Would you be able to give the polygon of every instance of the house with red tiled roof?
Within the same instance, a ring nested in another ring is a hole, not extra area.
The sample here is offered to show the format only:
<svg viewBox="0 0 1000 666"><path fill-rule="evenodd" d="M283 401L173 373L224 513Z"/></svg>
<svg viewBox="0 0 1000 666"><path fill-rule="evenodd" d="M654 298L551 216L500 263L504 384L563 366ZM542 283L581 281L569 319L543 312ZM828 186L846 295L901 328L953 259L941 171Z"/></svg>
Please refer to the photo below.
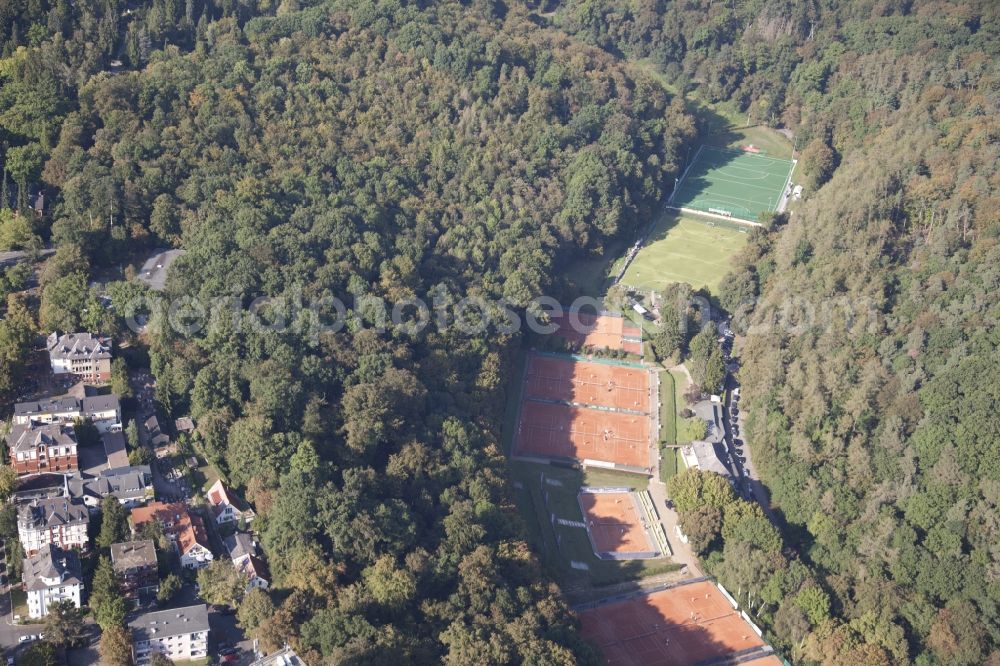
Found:
<svg viewBox="0 0 1000 666"><path fill-rule="evenodd" d="M253 510L247 503L233 493L220 479L213 484L209 490L206 497L215 520L217 524L233 523L242 520L248 523L255 517Z"/></svg>
<svg viewBox="0 0 1000 666"><path fill-rule="evenodd" d="M164 532L170 539L179 555L182 566L195 569L205 567L215 558L210 548L205 526L201 517L191 512L184 503L172 503L154 502L144 507L140 507L132 510L131 517L134 531L138 532L144 524L157 519L163 526Z"/></svg>

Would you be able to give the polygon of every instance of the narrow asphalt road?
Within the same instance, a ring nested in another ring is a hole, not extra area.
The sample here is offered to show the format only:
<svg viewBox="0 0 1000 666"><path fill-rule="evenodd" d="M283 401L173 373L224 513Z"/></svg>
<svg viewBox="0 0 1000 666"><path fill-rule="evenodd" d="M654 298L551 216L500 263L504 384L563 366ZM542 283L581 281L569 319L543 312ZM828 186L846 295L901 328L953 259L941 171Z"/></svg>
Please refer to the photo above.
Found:
<svg viewBox="0 0 1000 666"><path fill-rule="evenodd" d="M697 558L688 544L682 542L676 535L676 528L678 524L678 514L672 509L668 508L666 503L668 498L666 485L657 479L650 481L648 489L666 536L669 545L672 551L672 559L676 562L687 566L690 574L695 577L703 576Z"/></svg>

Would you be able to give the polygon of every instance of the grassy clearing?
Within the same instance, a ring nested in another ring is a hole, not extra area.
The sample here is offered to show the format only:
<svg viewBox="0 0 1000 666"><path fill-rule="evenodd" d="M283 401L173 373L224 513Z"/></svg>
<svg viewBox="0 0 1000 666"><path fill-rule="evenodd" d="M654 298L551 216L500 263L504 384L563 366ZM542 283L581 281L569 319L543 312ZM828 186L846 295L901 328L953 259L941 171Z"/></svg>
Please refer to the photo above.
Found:
<svg viewBox="0 0 1000 666"><path fill-rule="evenodd" d="M13 586L10 591L10 596L12 604L12 615L20 617L20 622L25 623L40 622L40 620L33 620L29 619L28 614L29 613L26 592L18 586Z"/></svg>
<svg viewBox="0 0 1000 666"><path fill-rule="evenodd" d="M625 249L624 243L617 243L607 247L601 256L582 259L573 262L565 269L564 274L567 281L576 287L577 295L598 298L603 298L611 284L613 277L621 265Z"/></svg>
<svg viewBox="0 0 1000 666"><path fill-rule="evenodd" d="M791 159L793 152L791 143L786 137L774 130L765 126L758 125L749 127L730 127L722 137L710 135L706 137L706 143L719 146L740 149L747 145L752 145L760 149L769 157L785 159Z"/></svg>
<svg viewBox="0 0 1000 666"><path fill-rule="evenodd" d="M669 284L679 282L686 283L697 289L704 287L716 292L723 277L730 270L730 260L746 243L746 233L720 226L711 226L705 222L669 212L664 213L656 225L648 241L630 265L623 279L623 283L642 290L662 290Z"/></svg>
<svg viewBox="0 0 1000 666"><path fill-rule="evenodd" d="M579 488L583 485L597 486L630 487L640 490L649 486L647 477L605 470L578 470L512 460L511 467L519 510L526 523L528 535L550 574L568 590L578 592L594 587L638 579L647 576L676 570L680 567L669 559L621 561L603 561L595 556L584 528L552 524L549 513L569 521L584 521L577 499ZM588 570L572 569L570 560L588 565ZM541 486L540 480L541 473L552 482Z"/></svg>
<svg viewBox="0 0 1000 666"><path fill-rule="evenodd" d="M703 98L697 89L686 93L685 104L688 111L698 117L701 126L706 128L705 142L711 145L737 148L751 144L764 150L769 156L787 159L792 158L792 144L784 135L767 126L756 124L765 119L750 117L751 127L746 127L747 115L730 102L714 103ZM633 62L637 67L656 80L669 92L675 95L679 92L677 87L670 83L656 65L647 59L643 59Z"/></svg>

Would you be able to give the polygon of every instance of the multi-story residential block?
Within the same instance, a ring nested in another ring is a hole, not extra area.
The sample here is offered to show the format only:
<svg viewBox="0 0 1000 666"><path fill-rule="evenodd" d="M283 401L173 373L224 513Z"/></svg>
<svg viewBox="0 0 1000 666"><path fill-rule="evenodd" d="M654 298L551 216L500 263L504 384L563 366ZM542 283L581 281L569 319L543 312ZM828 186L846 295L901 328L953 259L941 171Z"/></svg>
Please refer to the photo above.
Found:
<svg viewBox="0 0 1000 666"><path fill-rule="evenodd" d="M162 524L165 533L170 539L179 555L182 566L194 569L205 567L215 558L209 547L209 542L202 517L189 511L188 507L182 503L167 504L162 502L154 502L144 507L133 509L131 515L133 530L138 531L145 523L156 520Z"/></svg>
<svg viewBox="0 0 1000 666"><path fill-rule="evenodd" d="M88 395L81 397L68 395L46 398L42 400L19 403L15 404L13 422L15 426L26 426L55 423L69 424L76 420L90 420L100 432L112 432L121 431L122 425L120 402L116 394Z"/></svg>
<svg viewBox="0 0 1000 666"><path fill-rule="evenodd" d="M207 606L202 604L182 608L146 613L129 622L133 643L133 658L136 666L145 666L150 663L153 653L159 653L174 661L190 661L201 660L208 656L208 645L209 627Z"/></svg>
<svg viewBox="0 0 1000 666"><path fill-rule="evenodd" d="M110 339L95 336L89 333L68 333L61 336L54 332L47 337L47 344L52 372L57 375L72 374L86 381L103 383L110 381L112 352Z"/></svg>
<svg viewBox="0 0 1000 666"><path fill-rule="evenodd" d="M134 599L143 594L153 594L157 591L159 586L157 557L154 542L150 540L142 540L111 544L111 557L113 568L120 582L123 593L127 598Z"/></svg>
<svg viewBox="0 0 1000 666"><path fill-rule="evenodd" d="M79 556L73 550L65 550L50 543L38 553L24 559L22 578L27 598L29 618L41 618L48 614L49 605L55 601L70 600L75 606L80 608L83 588L83 576Z"/></svg>
<svg viewBox="0 0 1000 666"><path fill-rule="evenodd" d="M31 555L38 553L48 545L53 544L67 550L74 547L86 550L89 543L87 530L89 519L88 508L81 502L73 501L67 498L46 498L32 501L18 508L18 536L25 553Z"/></svg>
<svg viewBox="0 0 1000 666"><path fill-rule="evenodd" d="M56 423L43 425L15 425L6 438L11 464L18 475L24 475L51 472L70 472L78 470L78 446L73 426Z"/></svg>

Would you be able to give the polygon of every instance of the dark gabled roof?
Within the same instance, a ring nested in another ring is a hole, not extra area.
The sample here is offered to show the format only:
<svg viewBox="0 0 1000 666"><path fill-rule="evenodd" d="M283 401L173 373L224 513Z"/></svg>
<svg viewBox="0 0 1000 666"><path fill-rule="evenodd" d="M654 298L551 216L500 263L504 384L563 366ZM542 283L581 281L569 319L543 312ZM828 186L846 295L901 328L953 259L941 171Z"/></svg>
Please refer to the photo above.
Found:
<svg viewBox="0 0 1000 666"><path fill-rule="evenodd" d="M120 411L120 404L118 396L114 394L109 394L105 395L89 396L81 399L81 408L84 413L92 413L112 410L116 411Z"/></svg>
<svg viewBox="0 0 1000 666"><path fill-rule="evenodd" d="M231 560L236 560L256 553L256 548L252 536L245 532L237 532L224 539L224 545Z"/></svg>
<svg viewBox="0 0 1000 666"><path fill-rule="evenodd" d="M82 584L83 576L79 557L74 550L65 550L53 544L48 544L36 555L25 558L22 576L27 591L46 589L50 587ZM43 578L57 578L61 581L51 586L44 582Z"/></svg>
<svg viewBox="0 0 1000 666"><path fill-rule="evenodd" d="M110 495L120 500L144 499L149 483L149 470L148 466L133 468L129 467L106 470L116 472L110 475L103 474L94 478L84 478L77 474L68 480L67 485L70 496L74 498L88 496L99 498L103 498Z"/></svg>
<svg viewBox="0 0 1000 666"><path fill-rule="evenodd" d="M15 415L24 416L29 416L33 414L57 412L66 412L77 411L79 408L79 403L77 399L70 396L57 396L34 401L24 402L15 404L14 411Z"/></svg>
<svg viewBox="0 0 1000 666"><path fill-rule="evenodd" d="M88 523L89 515L86 505L67 498L56 497L45 499L35 500L20 507L18 511L18 520L19 524L31 529Z"/></svg>
<svg viewBox="0 0 1000 666"><path fill-rule="evenodd" d="M61 336L51 333L47 339L47 347L51 358L60 359L83 359L98 360L111 358L111 348L110 341L106 338L96 337L89 333L68 333Z"/></svg>
<svg viewBox="0 0 1000 666"><path fill-rule="evenodd" d="M15 425L7 437L7 442L10 449L14 453L31 450L40 446L75 446L77 442L73 427L61 424L47 424L43 425Z"/></svg>

